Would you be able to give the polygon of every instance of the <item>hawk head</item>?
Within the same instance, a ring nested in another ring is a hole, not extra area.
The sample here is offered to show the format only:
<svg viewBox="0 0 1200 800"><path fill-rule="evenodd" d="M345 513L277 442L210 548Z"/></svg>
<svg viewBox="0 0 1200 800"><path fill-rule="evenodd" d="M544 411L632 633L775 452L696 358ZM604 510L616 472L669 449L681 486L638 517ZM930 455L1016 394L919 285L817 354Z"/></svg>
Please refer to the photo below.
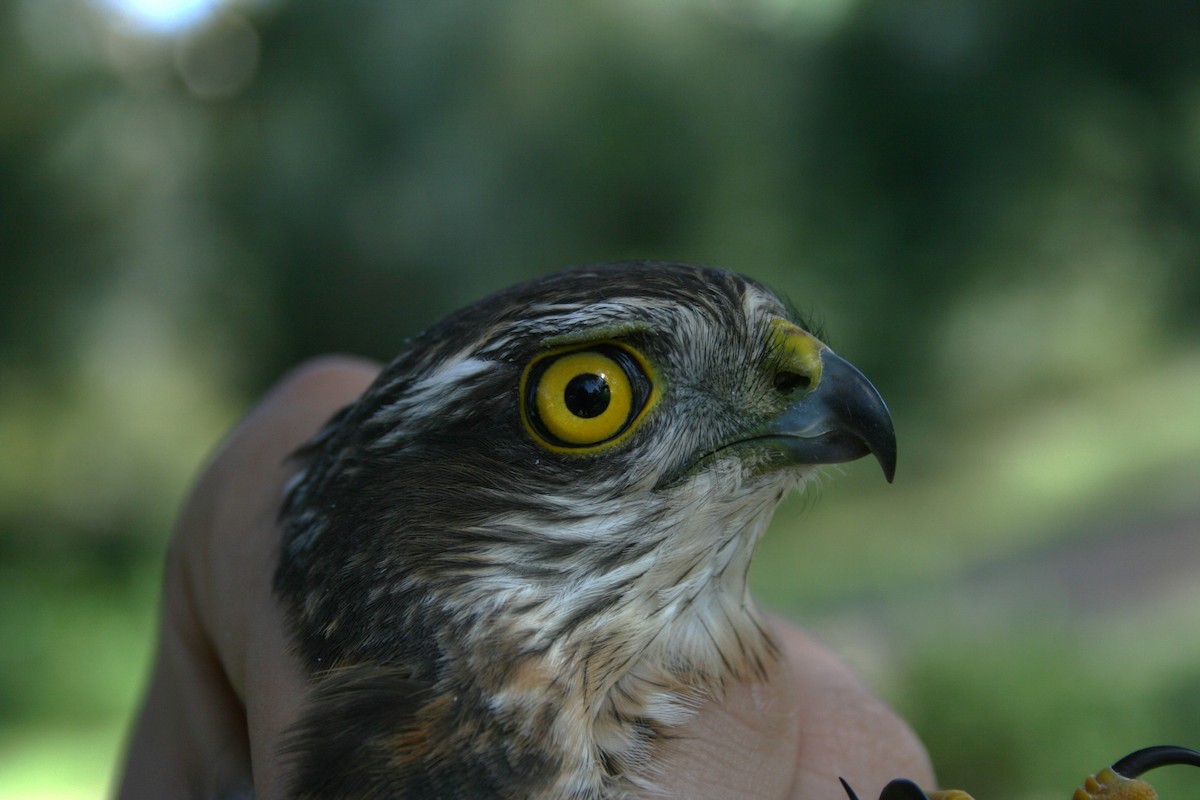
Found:
<svg viewBox="0 0 1200 800"><path fill-rule="evenodd" d="M421 796L618 798L651 782L658 741L729 678L759 675L776 652L745 585L751 555L778 502L823 465L874 453L890 481L897 455L891 422L881 396L859 372L820 342L781 300L758 283L732 273L675 264L627 263L563 271L496 294L444 319L413 340L358 401L342 411L303 451L305 464L289 488L283 511L284 539L275 588L289 609L297 649L313 675L315 696L295 736L297 797Z"/></svg>

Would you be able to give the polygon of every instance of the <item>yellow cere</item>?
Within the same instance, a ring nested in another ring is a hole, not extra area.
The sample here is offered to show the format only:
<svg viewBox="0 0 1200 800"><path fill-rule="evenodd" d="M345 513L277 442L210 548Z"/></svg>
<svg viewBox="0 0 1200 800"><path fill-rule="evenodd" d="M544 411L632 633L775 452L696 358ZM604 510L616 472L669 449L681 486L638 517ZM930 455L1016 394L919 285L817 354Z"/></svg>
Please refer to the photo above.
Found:
<svg viewBox="0 0 1200 800"><path fill-rule="evenodd" d="M825 345L819 340L793 323L783 319L774 319L771 325L771 333L774 346L781 355L781 362L778 367L807 377L811 380L810 388L815 388L820 382L822 371L821 351L825 349Z"/></svg>
<svg viewBox="0 0 1200 800"><path fill-rule="evenodd" d="M614 360L599 352L584 350L562 356L554 361L543 373L537 388L536 402L538 415L548 432L567 444L588 445L604 441L619 433L629 418L633 400L633 391L628 378L620 366ZM597 375L607 383L610 395L608 405L600 414L590 417L579 416L568 407L566 397L568 385L577 378L588 375Z"/></svg>

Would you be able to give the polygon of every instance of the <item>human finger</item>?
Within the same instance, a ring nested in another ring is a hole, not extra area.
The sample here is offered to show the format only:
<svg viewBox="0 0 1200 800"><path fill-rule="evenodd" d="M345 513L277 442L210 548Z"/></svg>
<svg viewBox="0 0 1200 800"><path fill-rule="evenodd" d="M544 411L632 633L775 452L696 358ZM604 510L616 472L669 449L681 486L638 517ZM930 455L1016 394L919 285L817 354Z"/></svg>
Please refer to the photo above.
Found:
<svg viewBox="0 0 1200 800"><path fill-rule="evenodd" d="M317 430L329 416L364 390L377 372L375 364L336 357L310 363L295 370L272 390L227 438L203 472L180 515L166 564L160 637L152 680L131 738L120 793L122 800L169 796L236 797L253 785L259 800L282 795L283 773L279 749L282 734L298 715L307 684L290 652L281 610L271 591L271 578L277 558L279 501L292 468L286 457Z"/></svg>

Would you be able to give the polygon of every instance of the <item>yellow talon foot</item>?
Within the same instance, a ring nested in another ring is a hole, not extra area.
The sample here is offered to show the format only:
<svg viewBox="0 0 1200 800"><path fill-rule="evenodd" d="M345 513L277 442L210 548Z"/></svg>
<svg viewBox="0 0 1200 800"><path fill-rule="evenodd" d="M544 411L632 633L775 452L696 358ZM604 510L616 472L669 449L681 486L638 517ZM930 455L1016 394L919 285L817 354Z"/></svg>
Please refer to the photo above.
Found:
<svg viewBox="0 0 1200 800"><path fill-rule="evenodd" d="M1125 778L1108 767L1093 776L1086 778L1083 786L1075 791L1072 800L1157 800L1158 796L1155 790L1147 783L1138 779Z"/></svg>

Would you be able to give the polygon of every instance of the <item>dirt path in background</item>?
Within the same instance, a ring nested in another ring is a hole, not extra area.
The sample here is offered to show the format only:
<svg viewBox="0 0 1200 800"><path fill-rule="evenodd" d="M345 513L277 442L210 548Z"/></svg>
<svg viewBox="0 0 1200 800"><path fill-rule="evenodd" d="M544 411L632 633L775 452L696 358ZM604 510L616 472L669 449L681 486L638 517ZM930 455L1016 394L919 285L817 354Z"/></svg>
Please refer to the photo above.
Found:
<svg viewBox="0 0 1200 800"><path fill-rule="evenodd" d="M1149 602L1173 592L1200 584L1200 508L1183 514L1114 521L1097 533L1093 527L1088 533L1067 537L1049 546L1008 559L1000 560L968 572L964 582L987 594L1010 595L1031 586L1044 586L1077 615L1105 614L1117 608Z"/></svg>
<svg viewBox="0 0 1200 800"><path fill-rule="evenodd" d="M1098 528L1094 522L1076 533L1056 538L1055 542L986 563L934 584L905 589L896 593L859 595L816 612L814 621L827 621L849 615L864 621L884 619L911 606L927 608L929 601L954 602L1009 614L1041 612L1090 619L1174 596L1186 597L1200 586L1200 507L1183 513L1115 519Z"/></svg>

